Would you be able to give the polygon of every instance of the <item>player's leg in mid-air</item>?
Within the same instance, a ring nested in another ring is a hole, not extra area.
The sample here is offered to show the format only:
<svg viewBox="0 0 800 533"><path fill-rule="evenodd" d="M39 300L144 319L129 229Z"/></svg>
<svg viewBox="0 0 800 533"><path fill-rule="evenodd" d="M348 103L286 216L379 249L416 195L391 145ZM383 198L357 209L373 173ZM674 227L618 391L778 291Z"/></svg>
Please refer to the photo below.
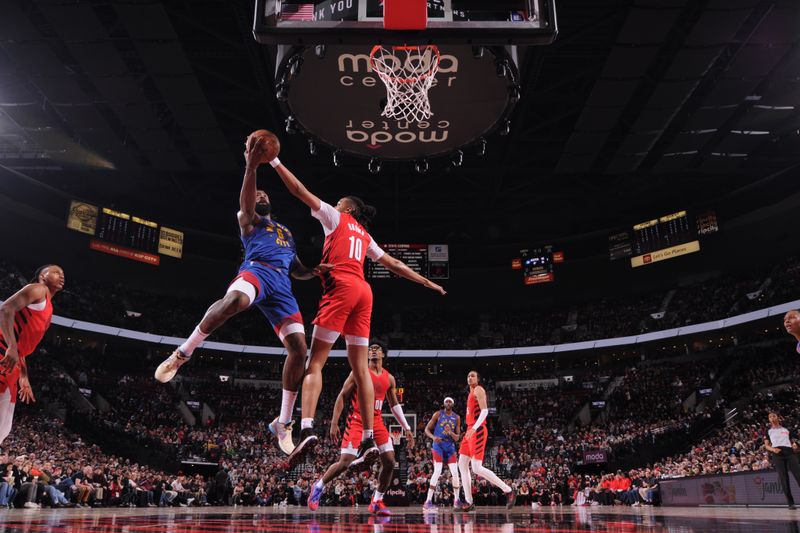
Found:
<svg viewBox="0 0 800 533"><path fill-rule="evenodd" d="M304 328L298 306L292 293L288 277L265 266L251 264L244 267L230 285L225 296L210 307L190 337L169 356L156 370L155 376L161 383L171 380L181 366L189 361L194 351L208 336L231 318L254 305L258 307L267 318L287 350L287 356L283 370L283 389L280 415L270 423L269 429L278 439L279 448L288 455L295 449L291 437L291 425L292 413L304 372L304 367L307 350Z"/></svg>
<svg viewBox="0 0 800 533"><path fill-rule="evenodd" d="M372 306L372 292L368 284L362 283L354 286L352 292L338 286L336 293L329 297L323 296L315 323L309 361L303 382L301 432L295 451L289 459L290 468L294 466L319 442L312 426L323 384L322 370L333 346L340 335L344 334L347 347L347 355L355 382L361 419L363 423L362 440L355 460L356 464L377 458L378 450L374 443L373 424L374 389L368 366L368 353L370 318Z"/></svg>

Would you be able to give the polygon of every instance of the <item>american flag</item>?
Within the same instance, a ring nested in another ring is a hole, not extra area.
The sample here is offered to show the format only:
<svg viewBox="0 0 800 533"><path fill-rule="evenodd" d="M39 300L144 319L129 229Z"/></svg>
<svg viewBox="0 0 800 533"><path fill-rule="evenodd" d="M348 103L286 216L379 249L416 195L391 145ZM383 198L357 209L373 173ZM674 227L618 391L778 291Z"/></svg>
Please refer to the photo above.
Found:
<svg viewBox="0 0 800 533"><path fill-rule="evenodd" d="M287 21L310 21L314 20L314 9L315 5L314 3L294 4L290 4L284 3L282 6L282 20Z"/></svg>

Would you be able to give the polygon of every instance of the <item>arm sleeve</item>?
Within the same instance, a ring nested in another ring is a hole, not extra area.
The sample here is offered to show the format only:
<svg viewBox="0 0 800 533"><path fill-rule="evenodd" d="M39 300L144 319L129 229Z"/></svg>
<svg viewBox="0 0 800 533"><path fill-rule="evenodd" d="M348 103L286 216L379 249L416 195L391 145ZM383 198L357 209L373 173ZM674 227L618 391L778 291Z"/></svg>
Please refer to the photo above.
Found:
<svg viewBox="0 0 800 533"><path fill-rule="evenodd" d="M373 261L377 261L386 254L378 245L370 235L370 240L367 248L366 255Z"/></svg>
<svg viewBox="0 0 800 533"><path fill-rule="evenodd" d="M488 409L481 409L479 416L475 423L472 427L472 429L477 430L485 421L488 415L489 410Z"/></svg>
<svg viewBox="0 0 800 533"><path fill-rule="evenodd" d="M404 430L410 430L411 428L406 419L401 405L397 404L392 407L392 411L396 420L400 423Z"/></svg>
<svg viewBox="0 0 800 533"><path fill-rule="evenodd" d="M312 216L320 221L323 227L325 236L330 235L338 226L340 219L340 213L331 205L321 200L320 205L320 209L316 211L311 211Z"/></svg>

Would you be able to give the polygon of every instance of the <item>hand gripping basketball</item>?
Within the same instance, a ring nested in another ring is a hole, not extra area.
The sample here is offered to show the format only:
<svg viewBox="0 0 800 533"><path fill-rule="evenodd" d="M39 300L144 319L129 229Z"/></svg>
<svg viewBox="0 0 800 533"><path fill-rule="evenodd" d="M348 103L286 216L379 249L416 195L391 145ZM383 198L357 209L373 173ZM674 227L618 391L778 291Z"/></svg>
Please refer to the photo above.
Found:
<svg viewBox="0 0 800 533"><path fill-rule="evenodd" d="M278 157L280 150L280 142L275 134L267 130L262 129L252 132L248 137L246 145L248 153L254 152L255 160L258 164L269 163Z"/></svg>

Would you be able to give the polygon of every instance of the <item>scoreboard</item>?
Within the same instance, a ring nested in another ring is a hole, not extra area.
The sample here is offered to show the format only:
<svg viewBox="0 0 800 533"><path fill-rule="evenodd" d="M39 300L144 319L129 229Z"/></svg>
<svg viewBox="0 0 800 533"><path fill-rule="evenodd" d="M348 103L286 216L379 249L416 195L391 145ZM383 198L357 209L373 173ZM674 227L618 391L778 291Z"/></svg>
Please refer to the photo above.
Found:
<svg viewBox="0 0 800 533"><path fill-rule="evenodd" d="M118 212L104 207L100 213L96 236L103 241L151 253L158 253L159 231L157 223L124 213Z"/></svg>
<svg viewBox="0 0 800 533"><path fill-rule="evenodd" d="M72 201L66 227L93 236L88 246L94 250L154 265L160 264L160 255L166 255L178 258L182 257L184 236L182 232L162 226L153 221L109 208L100 208L84 202Z"/></svg>
<svg viewBox="0 0 800 533"><path fill-rule="evenodd" d="M382 244L381 248L387 253L409 266L412 270L421 275L433 279L449 279L449 251L447 245L409 244ZM365 263L365 271L367 279L388 279L397 277L381 264L367 259Z"/></svg>
<svg viewBox="0 0 800 533"><path fill-rule="evenodd" d="M701 246L696 238L695 225L690 223L687 211L681 211L637 224L633 228L632 251L631 264L634 268L699 251Z"/></svg>
<svg viewBox="0 0 800 533"><path fill-rule="evenodd" d="M554 281L553 254L553 249L551 245L539 248L521 250L522 260L523 277L525 285L530 285L550 282Z"/></svg>

